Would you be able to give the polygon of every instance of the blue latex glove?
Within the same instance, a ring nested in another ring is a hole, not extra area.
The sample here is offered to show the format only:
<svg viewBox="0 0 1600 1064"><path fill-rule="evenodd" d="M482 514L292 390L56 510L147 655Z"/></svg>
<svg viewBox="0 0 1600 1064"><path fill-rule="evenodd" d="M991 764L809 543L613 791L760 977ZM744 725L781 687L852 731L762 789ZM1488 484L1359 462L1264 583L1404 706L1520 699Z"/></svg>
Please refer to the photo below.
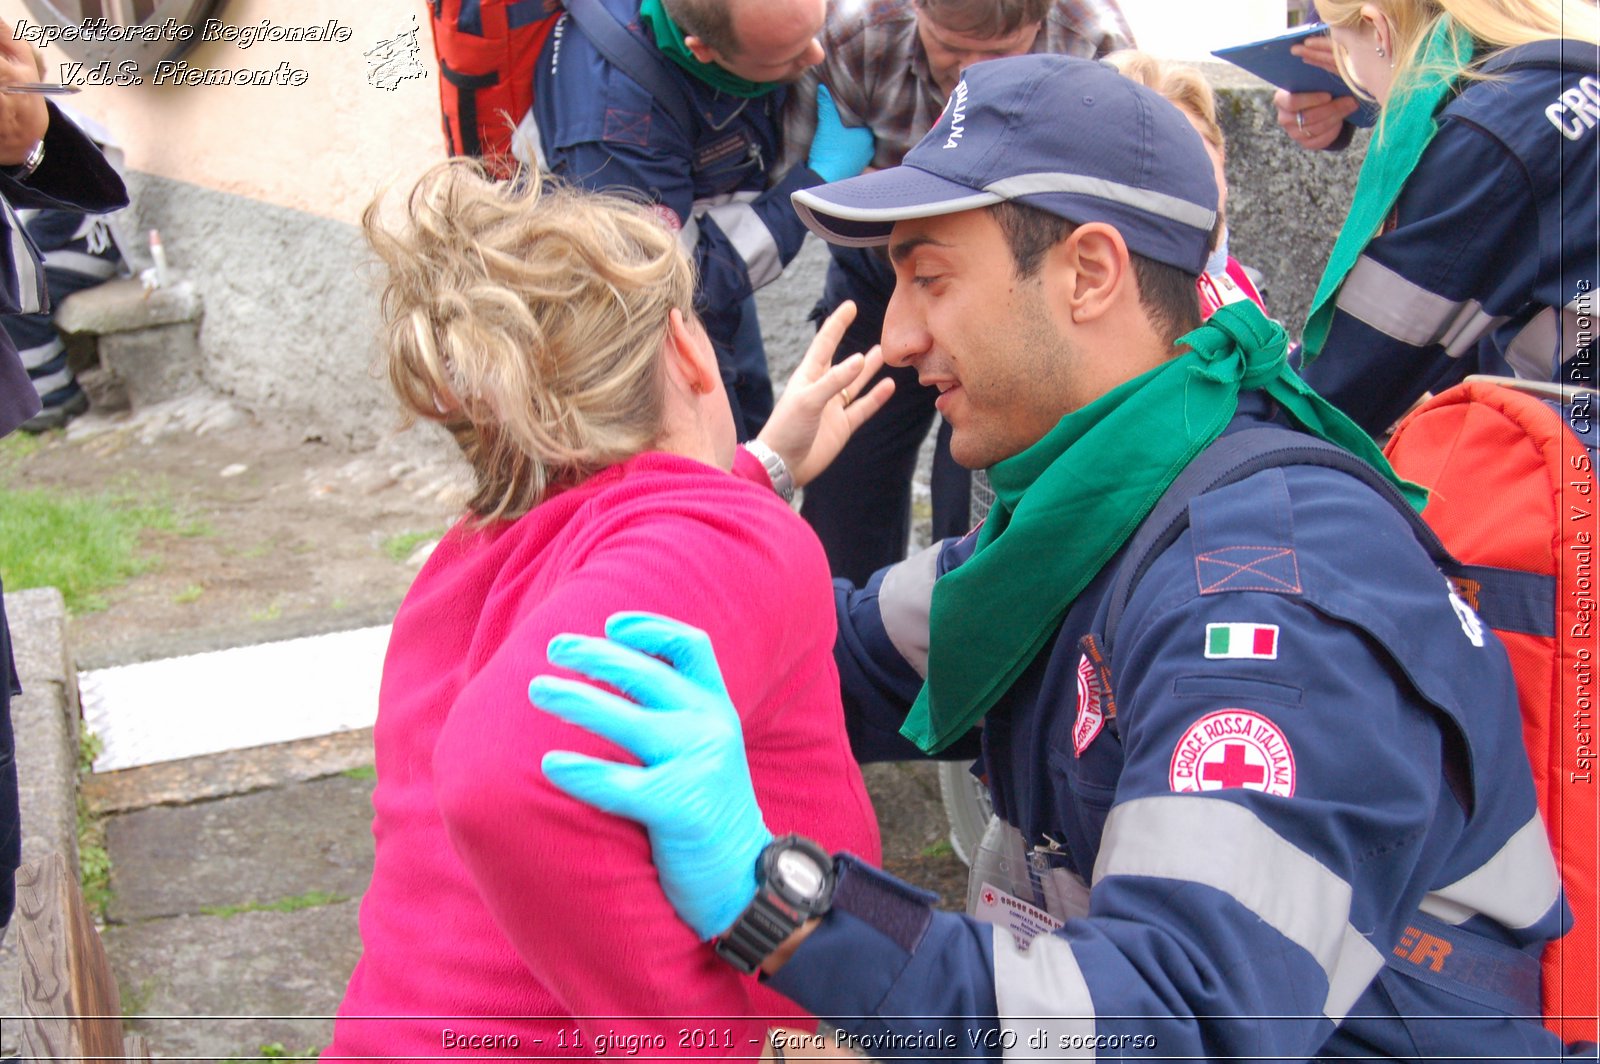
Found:
<svg viewBox="0 0 1600 1064"><path fill-rule="evenodd" d="M859 175L871 162L875 153L875 139L870 129L863 127L845 127L827 86L819 84L817 91L817 125L806 164L827 182L834 182Z"/></svg>
<svg viewBox="0 0 1600 1064"><path fill-rule="evenodd" d="M616 743L639 758L643 767L616 763L562 751L547 752L541 766L552 784L585 804L641 822L647 829L662 886L681 918L706 941L727 930L756 894L755 868L759 855L772 838L753 793L738 716L729 698L708 637L702 630L649 613L617 613L608 619L605 639L565 634L551 639L547 660L624 692L624 699L582 682L542 675L531 680L528 697L537 707Z"/></svg>

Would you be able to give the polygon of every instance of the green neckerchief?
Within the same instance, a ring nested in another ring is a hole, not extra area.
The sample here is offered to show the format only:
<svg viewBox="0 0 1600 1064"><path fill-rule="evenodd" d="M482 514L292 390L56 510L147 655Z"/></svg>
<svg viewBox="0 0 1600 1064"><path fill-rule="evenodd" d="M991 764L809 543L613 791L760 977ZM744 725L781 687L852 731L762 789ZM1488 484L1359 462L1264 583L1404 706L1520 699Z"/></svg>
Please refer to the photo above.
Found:
<svg viewBox="0 0 1600 1064"><path fill-rule="evenodd" d="M779 83L754 82L740 77L717 64L703 62L694 56L685 41L685 35L665 10L664 0L642 0L639 13L641 20L653 35L659 50L671 60L702 82L720 91L744 98L754 98L772 91Z"/></svg>
<svg viewBox="0 0 1600 1064"><path fill-rule="evenodd" d="M1337 239L1316 292L1303 336L1303 364L1308 364L1322 352L1332 322L1337 294L1347 274L1388 218L1404 186L1437 130L1435 114L1449 97L1460 74L1473 59L1473 39L1447 16L1441 17L1404 84L1394 88L1360 170L1352 207Z"/></svg>
<svg viewBox="0 0 1600 1064"><path fill-rule="evenodd" d="M1036 444L988 471L996 499L980 532L972 558L934 583L927 679L900 733L933 754L970 730L1052 638L1068 607L1134 532L1179 473L1222 432L1236 414L1240 389L1264 389L1302 428L1355 454L1395 481L1419 509L1426 493L1398 479L1370 437L1307 386L1286 362L1286 333L1248 300L1221 307L1203 326L1175 342L1190 349L1069 415Z"/></svg>

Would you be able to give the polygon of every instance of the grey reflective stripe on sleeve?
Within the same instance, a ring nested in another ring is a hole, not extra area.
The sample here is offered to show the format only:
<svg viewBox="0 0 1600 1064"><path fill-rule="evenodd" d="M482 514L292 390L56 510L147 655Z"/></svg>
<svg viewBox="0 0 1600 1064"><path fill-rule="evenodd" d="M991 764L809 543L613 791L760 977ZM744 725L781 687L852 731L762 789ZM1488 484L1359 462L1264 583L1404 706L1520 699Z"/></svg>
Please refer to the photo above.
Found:
<svg viewBox="0 0 1600 1064"><path fill-rule="evenodd" d="M531 108L521 119L513 132L511 143L511 152L514 158L525 166L537 166L541 172L548 172L548 166L543 152L539 129Z"/></svg>
<svg viewBox="0 0 1600 1064"><path fill-rule="evenodd" d="M692 217L684 219L677 235L681 249L692 258L695 247L698 243L700 234L700 228L697 220Z"/></svg>
<svg viewBox="0 0 1600 1064"><path fill-rule="evenodd" d="M1485 312L1476 300L1454 301L1429 291L1363 254L1351 270L1340 288L1336 302L1337 308L1385 334L1414 347L1440 344L1451 357L1458 357L1472 347L1484 333L1504 319Z"/></svg>
<svg viewBox="0 0 1600 1064"><path fill-rule="evenodd" d="M41 290L41 278L33 251L24 234L21 221L9 203L0 195L0 207L3 211L10 231L10 244L14 274L15 290L18 312L24 314L41 312L46 306L45 297Z"/></svg>
<svg viewBox="0 0 1600 1064"><path fill-rule="evenodd" d="M1310 855L1287 841L1247 808L1222 799L1172 795L1136 799L1115 807L1108 816L1092 881L1096 887L1108 876L1126 875L1180 880L1201 884L1226 894L1289 940L1307 951L1325 971L1329 987L1322 1013L1340 1023L1383 965L1382 954L1349 922L1352 894L1350 884Z"/></svg>
<svg viewBox="0 0 1600 1064"><path fill-rule="evenodd" d="M1484 915L1513 930L1529 927L1545 917L1557 900L1561 889L1560 876L1541 816L1536 815L1516 832L1494 856L1466 877L1425 896L1419 907L1426 914L1456 926L1476 915Z"/></svg>
<svg viewBox="0 0 1600 1064"><path fill-rule="evenodd" d="M922 677L927 677L929 646L929 622L932 590L937 576L937 563L942 542L935 543L890 568L880 585L878 603L881 622L892 644L906 662Z"/></svg>
<svg viewBox="0 0 1600 1064"><path fill-rule="evenodd" d="M109 278L118 270L115 261L73 250L59 249L44 253L44 263L47 268L71 272L80 276L101 279Z"/></svg>
<svg viewBox="0 0 1600 1064"><path fill-rule="evenodd" d="M1216 212L1198 204L1166 194L1086 175L1056 172L1025 174L1003 179L985 186L985 190L1007 200L1021 196L1057 193L1081 195L1125 205L1199 229L1209 231L1216 225Z"/></svg>
<svg viewBox="0 0 1600 1064"><path fill-rule="evenodd" d="M702 212L697 210L695 214L712 217L744 261L752 288L758 289L775 280L782 274L783 266L780 249L770 230L755 209L746 202L730 202L710 207Z"/></svg>
<svg viewBox="0 0 1600 1064"><path fill-rule="evenodd" d="M1594 339L1594 328L1585 329L1579 312L1570 305L1560 311L1547 307L1527 323L1516 335L1505 351L1506 360L1518 377L1533 380L1552 381L1560 378L1559 367L1577 355L1583 346Z"/></svg>
<svg viewBox="0 0 1600 1064"><path fill-rule="evenodd" d="M55 358L64 350L64 344L58 335L43 344L18 351L18 354L24 367L30 371L41 367Z"/></svg>
<svg viewBox="0 0 1600 1064"><path fill-rule="evenodd" d="M996 1001L1001 1030L1019 1033L1015 1045L1005 1049L1003 1055L1006 1061L1038 1059L1094 1059L1095 1012L1088 986L1068 940L1048 933L1036 936L1026 951L1019 949L1012 933L997 926L992 933ZM1037 1028L1047 1032L1042 1048L1028 1048L1029 1039L1021 1035Z"/></svg>

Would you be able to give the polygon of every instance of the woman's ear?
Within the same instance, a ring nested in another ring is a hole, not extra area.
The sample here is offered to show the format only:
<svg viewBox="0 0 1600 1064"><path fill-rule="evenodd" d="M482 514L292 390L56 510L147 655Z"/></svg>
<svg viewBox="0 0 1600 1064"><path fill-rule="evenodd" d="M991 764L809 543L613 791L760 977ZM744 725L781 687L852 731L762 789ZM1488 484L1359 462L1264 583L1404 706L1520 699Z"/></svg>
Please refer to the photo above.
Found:
<svg viewBox="0 0 1600 1064"><path fill-rule="evenodd" d="M686 318L680 309L674 307L669 313L668 329L664 354L667 358L669 374L684 383L693 394L704 395L713 391L720 372L716 360L715 353L702 327Z"/></svg>
<svg viewBox="0 0 1600 1064"><path fill-rule="evenodd" d="M1368 2L1362 5L1359 11L1360 17L1373 35L1377 47L1382 50L1380 54L1390 59L1393 66L1394 51L1393 28L1386 13L1376 4Z"/></svg>

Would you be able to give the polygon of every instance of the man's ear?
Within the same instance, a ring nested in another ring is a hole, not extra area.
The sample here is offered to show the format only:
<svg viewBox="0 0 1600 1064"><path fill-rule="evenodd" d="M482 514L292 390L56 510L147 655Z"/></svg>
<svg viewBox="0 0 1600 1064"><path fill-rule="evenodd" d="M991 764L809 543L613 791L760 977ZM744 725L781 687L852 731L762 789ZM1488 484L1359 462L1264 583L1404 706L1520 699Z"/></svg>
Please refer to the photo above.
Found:
<svg viewBox="0 0 1600 1064"><path fill-rule="evenodd" d="M705 44L703 40L694 35L685 35L685 45L697 60L704 63L718 63L720 56L716 51Z"/></svg>
<svg viewBox="0 0 1600 1064"><path fill-rule="evenodd" d="M1083 324L1099 318L1124 298L1129 287L1134 284L1130 254L1120 232L1107 223L1081 223L1070 235L1047 252L1044 269L1051 305L1065 308L1074 324Z"/></svg>
<svg viewBox="0 0 1600 1064"><path fill-rule="evenodd" d="M680 309L674 307L669 313L668 329L664 349L669 376L680 381L692 392L698 395L709 394L714 388L719 372L714 352L701 327L688 321Z"/></svg>

